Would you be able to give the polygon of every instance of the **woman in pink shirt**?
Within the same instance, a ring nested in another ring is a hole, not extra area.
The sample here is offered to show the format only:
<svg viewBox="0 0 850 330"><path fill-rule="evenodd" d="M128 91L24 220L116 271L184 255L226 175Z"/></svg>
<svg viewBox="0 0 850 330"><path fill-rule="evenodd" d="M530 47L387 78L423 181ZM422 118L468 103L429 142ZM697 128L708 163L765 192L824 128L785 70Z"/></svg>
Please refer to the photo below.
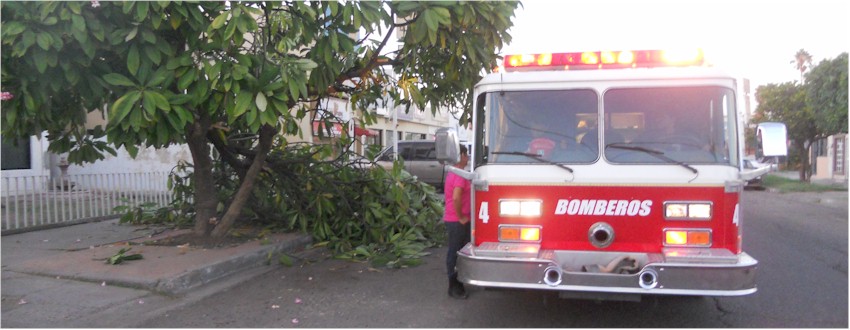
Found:
<svg viewBox="0 0 850 330"><path fill-rule="evenodd" d="M470 198L470 182L463 178L449 171L446 176L444 188L445 198L445 213L443 218L448 232L448 249L446 261L449 284L448 295L454 298L461 299L468 298L463 285L457 278L457 272L455 268L457 260L457 253L470 239L470 211L471 207ZM462 169L467 166L469 156L466 146L460 144L460 161L452 166Z"/></svg>

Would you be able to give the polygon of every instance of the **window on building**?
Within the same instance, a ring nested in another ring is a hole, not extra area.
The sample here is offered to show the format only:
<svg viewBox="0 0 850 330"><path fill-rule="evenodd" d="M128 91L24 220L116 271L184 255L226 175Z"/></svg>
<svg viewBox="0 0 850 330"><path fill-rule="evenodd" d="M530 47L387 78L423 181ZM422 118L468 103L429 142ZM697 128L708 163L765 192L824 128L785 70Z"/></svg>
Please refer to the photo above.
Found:
<svg viewBox="0 0 850 330"><path fill-rule="evenodd" d="M846 135L838 135L834 137L833 152L833 157L834 161L833 168L833 173L836 175L845 175L845 156L846 148L845 144L846 140Z"/></svg>
<svg viewBox="0 0 850 330"><path fill-rule="evenodd" d="M30 138L23 138L10 141L2 138L2 149L0 150L0 154L2 154L2 170L9 170L32 169L31 162Z"/></svg>
<svg viewBox="0 0 850 330"><path fill-rule="evenodd" d="M426 138L426 134L407 132L409 133L405 133L404 138L404 140L421 140Z"/></svg>
<svg viewBox="0 0 850 330"><path fill-rule="evenodd" d="M395 142L394 135L391 130L386 130L385 139L385 146L393 146Z"/></svg>
<svg viewBox="0 0 850 330"><path fill-rule="evenodd" d="M365 145L375 145L380 146L381 144L382 139L381 138L382 135L383 134L379 133L376 135L367 136L365 140Z"/></svg>
<svg viewBox="0 0 850 330"><path fill-rule="evenodd" d="M818 157L823 157L827 156L827 147L828 141L825 137L816 141L815 142L812 147L813 153Z"/></svg>

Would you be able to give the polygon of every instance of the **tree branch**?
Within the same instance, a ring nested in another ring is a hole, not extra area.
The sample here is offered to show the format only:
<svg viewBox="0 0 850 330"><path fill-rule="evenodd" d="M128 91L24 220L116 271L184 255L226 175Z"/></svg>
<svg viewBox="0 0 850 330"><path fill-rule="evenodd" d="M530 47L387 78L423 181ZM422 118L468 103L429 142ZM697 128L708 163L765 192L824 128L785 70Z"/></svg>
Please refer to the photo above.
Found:
<svg viewBox="0 0 850 330"><path fill-rule="evenodd" d="M240 185L238 190L234 196L232 203L229 205L225 214L218 225L217 224L211 233L211 237L222 237L228 232L235 222L252 191L257 177L261 170L265 165L265 161L269 153L275 135L277 131L274 126L267 125L263 125L260 130L259 141L256 152L257 154Z"/></svg>
<svg viewBox="0 0 850 330"><path fill-rule="evenodd" d="M217 129L211 129L207 134L207 138L213 145L222 157L223 160L229 165L235 169L240 178L244 180L245 174L250 165L250 164L245 161L238 159L234 153L235 149L234 147L229 145L226 141L222 140Z"/></svg>
<svg viewBox="0 0 850 330"><path fill-rule="evenodd" d="M386 45L394 30L396 26L390 26L390 28L385 35L384 38L370 58L363 67L359 69L352 72L347 72L340 75L335 81L335 83L340 85L346 81L355 78L364 78L366 73L372 70L376 67L381 65L385 65L388 61L380 61L378 60L380 53Z"/></svg>

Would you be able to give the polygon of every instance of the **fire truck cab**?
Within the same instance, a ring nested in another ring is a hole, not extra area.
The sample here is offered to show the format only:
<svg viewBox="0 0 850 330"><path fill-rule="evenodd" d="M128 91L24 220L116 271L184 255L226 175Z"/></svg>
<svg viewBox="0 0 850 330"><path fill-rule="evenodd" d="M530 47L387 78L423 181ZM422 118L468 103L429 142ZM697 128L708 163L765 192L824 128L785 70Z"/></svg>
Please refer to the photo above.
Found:
<svg viewBox="0 0 850 330"><path fill-rule="evenodd" d="M594 52L505 56L504 71L487 75L476 86L472 123L474 134L469 170L450 169L472 181L472 241L458 252L459 281L481 287L556 290L564 297L631 300L645 294L725 296L740 296L756 292L757 261L742 250L740 205L742 189L743 121L739 113L736 79L715 68L702 66L702 52L697 50L687 57L664 51ZM458 158L455 133L447 129L437 134L437 157L450 163Z"/></svg>

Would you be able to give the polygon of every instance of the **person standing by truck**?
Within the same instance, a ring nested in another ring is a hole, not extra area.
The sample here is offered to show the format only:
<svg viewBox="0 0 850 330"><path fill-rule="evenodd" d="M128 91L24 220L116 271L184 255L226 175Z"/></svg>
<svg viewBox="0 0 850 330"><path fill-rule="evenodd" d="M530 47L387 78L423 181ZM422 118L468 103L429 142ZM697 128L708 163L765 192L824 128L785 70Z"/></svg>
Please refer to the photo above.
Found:
<svg viewBox="0 0 850 330"><path fill-rule="evenodd" d="M449 280L448 295L457 299L464 299L468 297L463 285L457 278L457 272L455 268L457 260L457 252L470 241L470 211L471 207L470 198L470 182L463 178L449 171L447 174L444 186L445 202L445 210L443 219L447 228L448 238L448 250L446 260L447 272ZM460 161L452 166L462 169L466 168L469 158L467 146L460 145Z"/></svg>

